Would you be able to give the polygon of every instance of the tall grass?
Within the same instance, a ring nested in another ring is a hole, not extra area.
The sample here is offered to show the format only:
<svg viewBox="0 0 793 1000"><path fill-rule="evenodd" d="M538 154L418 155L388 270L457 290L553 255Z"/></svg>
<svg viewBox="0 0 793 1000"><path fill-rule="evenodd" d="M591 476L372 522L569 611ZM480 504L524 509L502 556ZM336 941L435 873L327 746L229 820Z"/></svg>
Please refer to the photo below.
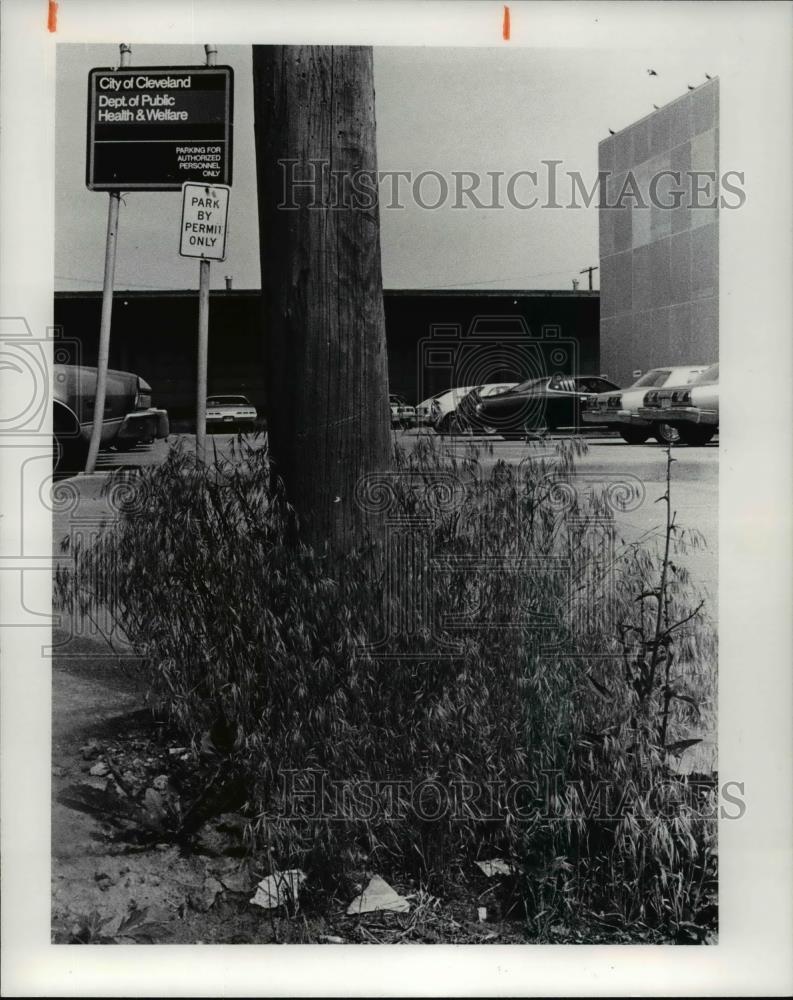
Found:
<svg viewBox="0 0 793 1000"><path fill-rule="evenodd" d="M585 500L572 489L559 504L559 489L575 483L578 442L483 475L473 449L451 456L429 441L408 453L397 449L391 516L422 518L429 558L416 560L396 590L381 534L375 533L354 552L335 557L287 540L292 511L270 473L267 452L241 443L232 456L204 467L176 448L161 467L141 470L135 481L135 499L91 549L74 552L74 568L58 575L59 600L87 609L101 601L109 605L147 664L151 697L197 745L208 732L226 733L227 768L245 779L254 851L266 851L278 866L311 868L331 889L348 872L368 868L390 876L412 872L431 885L456 865L496 852L518 863L524 874L517 897L532 933L540 937L555 918L575 923L585 912L672 931L687 923L710 919L710 851L715 820L670 768L673 755L714 700L714 642L683 569L677 566L678 531L668 524L666 555L629 545L601 574L611 585L590 584L610 510L598 495ZM452 473L464 486L459 504L427 504L427 488ZM406 619L414 626L383 649L371 646L390 621ZM414 595L432 587L432 611Z"/></svg>

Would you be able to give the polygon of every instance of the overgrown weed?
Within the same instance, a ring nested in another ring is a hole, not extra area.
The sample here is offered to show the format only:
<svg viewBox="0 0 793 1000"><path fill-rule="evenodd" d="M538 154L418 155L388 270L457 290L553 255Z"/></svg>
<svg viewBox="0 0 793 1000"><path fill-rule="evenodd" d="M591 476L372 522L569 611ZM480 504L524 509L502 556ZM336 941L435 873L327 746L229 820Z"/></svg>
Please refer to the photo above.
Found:
<svg viewBox="0 0 793 1000"><path fill-rule="evenodd" d="M713 926L715 919L715 805L670 766L715 699L715 640L680 559L687 542L669 513L661 553L633 544L604 562L603 539L614 538L614 514L603 492L576 490L576 459L586 447L578 440L528 451L518 468L499 461L484 475L473 446L455 453L429 439L396 453L389 517L422 533L396 571L388 541L375 534L354 552L336 557L287 540L293 513L271 472L266 451L240 441L231 456L204 467L176 447L162 466L115 477L108 489L128 490L128 507L92 547L74 552L74 566L57 577L59 601L87 613L104 602L144 657L153 700L197 746L210 732L223 733L226 767L246 782L251 847L282 869L304 867L330 893L364 871L416 876L432 892L450 867L495 854L515 861L519 872L514 909L535 939L545 939L551 926L595 919L679 935L686 927ZM462 485L455 500L442 486L451 477ZM376 645L393 621L403 628Z"/></svg>

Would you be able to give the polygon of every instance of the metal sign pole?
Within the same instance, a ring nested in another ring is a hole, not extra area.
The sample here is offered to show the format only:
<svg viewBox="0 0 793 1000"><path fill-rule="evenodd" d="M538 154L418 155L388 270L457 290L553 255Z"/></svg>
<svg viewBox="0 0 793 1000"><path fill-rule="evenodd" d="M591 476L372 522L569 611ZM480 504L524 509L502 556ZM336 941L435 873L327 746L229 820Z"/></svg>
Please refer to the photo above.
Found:
<svg viewBox="0 0 793 1000"><path fill-rule="evenodd" d="M84 473L89 474L94 472L101 441L106 396L115 269L120 199L120 193L114 191L109 194L109 201L100 331L97 361L97 377L92 429ZM129 66L131 55L131 47L123 42L120 46L120 67Z"/></svg>
<svg viewBox="0 0 793 1000"><path fill-rule="evenodd" d="M199 305L197 385L196 430L196 451L198 462L206 462L206 406L208 375L208 329L209 307L210 271L210 261L202 259L199 264L200 270Z"/></svg>
<svg viewBox="0 0 793 1000"><path fill-rule="evenodd" d="M199 309L197 363L196 445L197 462L206 463L206 407L208 376L208 333L209 319L210 259L201 259L199 266ZM205 45L206 65L216 65L217 49L212 45Z"/></svg>

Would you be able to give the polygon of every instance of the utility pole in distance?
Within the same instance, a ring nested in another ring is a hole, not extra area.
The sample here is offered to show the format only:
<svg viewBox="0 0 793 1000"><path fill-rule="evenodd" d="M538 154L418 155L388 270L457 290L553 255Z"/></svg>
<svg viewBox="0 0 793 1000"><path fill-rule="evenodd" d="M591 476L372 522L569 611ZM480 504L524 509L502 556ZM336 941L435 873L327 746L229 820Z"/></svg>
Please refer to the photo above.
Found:
<svg viewBox="0 0 793 1000"><path fill-rule="evenodd" d="M600 269L596 266L590 266L583 269L578 273L583 274L588 273L588 288L590 291L593 290L593 280L592 276L594 270Z"/></svg>

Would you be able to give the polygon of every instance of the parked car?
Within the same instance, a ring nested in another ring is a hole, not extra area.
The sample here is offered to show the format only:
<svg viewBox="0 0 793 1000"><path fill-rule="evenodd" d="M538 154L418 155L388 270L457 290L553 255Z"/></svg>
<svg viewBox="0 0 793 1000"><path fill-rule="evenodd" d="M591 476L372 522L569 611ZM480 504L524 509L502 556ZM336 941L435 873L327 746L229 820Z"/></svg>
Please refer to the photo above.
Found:
<svg viewBox="0 0 793 1000"><path fill-rule="evenodd" d="M53 416L54 472L61 473L81 471L84 465L95 419L95 404L97 369L93 367L55 364L54 369L53 394ZM167 437L169 433L168 411L152 407L152 389L144 379L133 373L108 369L105 402L100 443L104 449L113 446L120 451L127 451L139 444Z"/></svg>
<svg viewBox="0 0 793 1000"><path fill-rule="evenodd" d="M689 384L672 386L650 390L645 394L644 405L639 408L639 416L654 423L661 420L676 430L682 443L693 446L701 446L707 444L717 432L719 420L719 363L708 368Z"/></svg>
<svg viewBox="0 0 793 1000"><path fill-rule="evenodd" d="M416 408L406 403L403 397L396 394L390 394L391 426L404 428L415 426L416 422Z"/></svg>
<svg viewBox="0 0 793 1000"><path fill-rule="evenodd" d="M588 401L582 412L584 424L607 426L617 431L628 444L642 444L652 436L661 443L676 440L677 432L666 419L652 420L640 415L639 411L648 390L672 386L684 386L689 384L706 369L707 365L670 366L651 369L639 377L634 384L624 389L599 393L595 398Z"/></svg>
<svg viewBox="0 0 793 1000"><path fill-rule="evenodd" d="M213 395L207 397L206 406L206 426L208 431L224 431L228 432L245 431L253 432L256 428L257 416L257 410L244 395Z"/></svg>
<svg viewBox="0 0 793 1000"><path fill-rule="evenodd" d="M619 388L601 376L569 376L556 374L549 377L529 379L504 392L482 399L475 405L472 423L475 427L508 437L522 436L529 432L541 433L563 428L579 428L581 424L581 409L583 404L599 393Z"/></svg>
<svg viewBox="0 0 793 1000"><path fill-rule="evenodd" d="M453 412L462 400L475 386L467 386L443 390L435 395L419 403L416 407L417 423L421 425L431 425L435 427L442 421L445 416Z"/></svg>
<svg viewBox="0 0 793 1000"><path fill-rule="evenodd" d="M514 388L518 383L513 382L487 383L474 388L460 399L455 409L448 412L435 428L441 434L453 433L463 433L475 431L491 434L496 432L492 426L486 425L481 426L476 418L476 407L483 400L500 394Z"/></svg>

